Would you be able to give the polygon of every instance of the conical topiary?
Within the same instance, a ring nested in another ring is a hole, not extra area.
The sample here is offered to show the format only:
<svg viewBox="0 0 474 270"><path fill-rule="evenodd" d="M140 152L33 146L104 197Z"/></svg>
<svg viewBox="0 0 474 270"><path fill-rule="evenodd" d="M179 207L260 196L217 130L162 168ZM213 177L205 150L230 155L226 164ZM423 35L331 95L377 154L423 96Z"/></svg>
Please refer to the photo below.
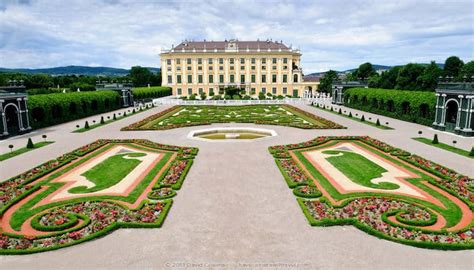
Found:
<svg viewBox="0 0 474 270"><path fill-rule="evenodd" d="M34 148L34 143L33 143L31 138L28 138L28 140L26 148L30 149Z"/></svg>
<svg viewBox="0 0 474 270"><path fill-rule="evenodd" d="M364 115L362 115L361 120L363 123L365 120L365 119Z"/></svg>
<svg viewBox="0 0 474 270"><path fill-rule="evenodd" d="M432 139L432 144L438 144L439 142L437 134L435 134L433 140Z"/></svg>
<svg viewBox="0 0 474 270"><path fill-rule="evenodd" d="M102 116L101 115L100 124L105 124L104 117Z"/></svg>
<svg viewBox="0 0 474 270"><path fill-rule="evenodd" d="M116 120L116 114L114 112L113 116L113 120Z"/></svg>
<svg viewBox="0 0 474 270"><path fill-rule="evenodd" d="M376 126L380 126L381 125L379 119L377 119L376 124Z"/></svg>
<svg viewBox="0 0 474 270"><path fill-rule="evenodd" d="M339 108L338 114L342 114L342 110L343 109Z"/></svg>
<svg viewBox="0 0 474 270"><path fill-rule="evenodd" d="M474 156L474 145L471 149L471 152L470 150L469 156Z"/></svg>
<svg viewBox="0 0 474 270"><path fill-rule="evenodd" d="M90 128L89 125L88 121L85 121L84 129L85 127L85 129L89 129Z"/></svg>
<svg viewBox="0 0 474 270"><path fill-rule="evenodd" d="M352 113L350 111L348 117L352 117Z"/></svg>

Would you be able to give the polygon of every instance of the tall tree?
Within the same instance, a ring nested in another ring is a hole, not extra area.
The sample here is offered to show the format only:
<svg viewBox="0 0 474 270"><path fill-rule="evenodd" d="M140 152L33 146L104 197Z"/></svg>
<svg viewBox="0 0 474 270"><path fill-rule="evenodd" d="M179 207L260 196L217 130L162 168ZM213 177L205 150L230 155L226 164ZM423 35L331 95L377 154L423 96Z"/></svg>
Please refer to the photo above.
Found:
<svg viewBox="0 0 474 270"><path fill-rule="evenodd" d="M386 71L382 72L382 73L378 82L378 88L389 89L394 89L396 86L399 71L400 71L402 67L400 66L395 66Z"/></svg>
<svg viewBox="0 0 474 270"><path fill-rule="evenodd" d="M463 61L456 56L451 56L446 59L444 67L444 75L447 76L451 76L455 78L458 77L459 74L464 64Z"/></svg>
<svg viewBox="0 0 474 270"><path fill-rule="evenodd" d="M419 77L423 74L425 67L419 64L409 63L400 69L397 79L396 89L415 90L421 90L422 88L421 84L421 80L419 80Z"/></svg>
<svg viewBox="0 0 474 270"><path fill-rule="evenodd" d="M332 82L337 78L337 74L336 71L332 70L328 70L330 71L326 72L323 78L321 78L320 83L318 90L320 92L327 92L327 93L331 92Z"/></svg>
<svg viewBox="0 0 474 270"><path fill-rule="evenodd" d="M139 66L135 66L131 68L130 72L130 76L134 86L146 86L153 83L154 76L153 73L146 68Z"/></svg>
<svg viewBox="0 0 474 270"><path fill-rule="evenodd" d="M421 86L423 90L433 90L436 88L438 79L441 74L442 74L442 70L439 67L435 62L436 61L431 61L430 65L429 65L425 68L423 73L419 79L421 80Z"/></svg>
<svg viewBox="0 0 474 270"><path fill-rule="evenodd" d="M474 61L469 61L471 62L466 63L462 68L459 75L459 80L464 80L464 76L467 80L472 81L473 81L474 71Z"/></svg>
<svg viewBox="0 0 474 270"><path fill-rule="evenodd" d="M363 79L367 80L368 78L376 73L375 70L370 62L366 62L366 63L361 64L357 70L357 77Z"/></svg>

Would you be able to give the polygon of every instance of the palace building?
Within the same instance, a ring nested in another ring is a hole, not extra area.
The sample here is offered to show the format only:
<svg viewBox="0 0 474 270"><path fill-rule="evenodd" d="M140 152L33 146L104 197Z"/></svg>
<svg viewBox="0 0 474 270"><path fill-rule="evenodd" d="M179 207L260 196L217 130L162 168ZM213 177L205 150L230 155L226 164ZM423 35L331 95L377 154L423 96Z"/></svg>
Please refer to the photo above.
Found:
<svg viewBox="0 0 474 270"><path fill-rule="evenodd" d="M263 41L252 41L227 40L223 41L185 41L169 50L164 51L160 54L161 60L162 85L171 87L174 95L183 96L206 93L207 97L213 94L223 94L226 87L235 87L245 90L245 94L254 96L260 93L287 96L299 97L309 93L315 94L319 82L311 81L305 82L300 62L301 56L300 50L287 46L281 42L269 40Z"/></svg>

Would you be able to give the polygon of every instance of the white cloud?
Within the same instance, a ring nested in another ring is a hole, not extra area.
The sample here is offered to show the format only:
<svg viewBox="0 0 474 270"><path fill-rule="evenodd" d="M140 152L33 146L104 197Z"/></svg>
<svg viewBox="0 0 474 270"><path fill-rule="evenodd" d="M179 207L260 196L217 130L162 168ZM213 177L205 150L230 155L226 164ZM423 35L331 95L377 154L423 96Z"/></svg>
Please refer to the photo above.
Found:
<svg viewBox="0 0 474 270"><path fill-rule="evenodd" d="M185 38L215 40L237 38L244 40L273 38L300 48L304 54L302 60L305 73L330 69L341 70L354 67L365 61L380 64L402 64L410 61L427 62L434 60L441 62L450 55L458 55L466 61L473 60L473 28L474 20L471 12L474 6L470 1L373 1L368 0L346 1L295 1L285 0L245 1L201 1L185 0L181 1L129 0L73 0L69 1L55 0L0 0L0 67L45 67L63 65L101 65L128 68L133 65L159 66L159 51L177 44Z"/></svg>

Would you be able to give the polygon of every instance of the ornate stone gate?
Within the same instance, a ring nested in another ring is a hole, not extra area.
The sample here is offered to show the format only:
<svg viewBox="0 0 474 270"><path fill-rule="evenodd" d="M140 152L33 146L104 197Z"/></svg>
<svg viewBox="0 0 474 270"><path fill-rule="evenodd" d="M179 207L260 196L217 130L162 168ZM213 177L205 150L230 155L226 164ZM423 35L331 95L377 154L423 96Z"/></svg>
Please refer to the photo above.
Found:
<svg viewBox="0 0 474 270"><path fill-rule="evenodd" d="M453 82L444 82L438 84L438 88L436 90L436 96L437 98L435 119L433 123L433 128L440 130L450 131L465 136L474 136L473 127L474 129L474 121L473 117L474 113L474 82L461 82L457 83Z"/></svg>

